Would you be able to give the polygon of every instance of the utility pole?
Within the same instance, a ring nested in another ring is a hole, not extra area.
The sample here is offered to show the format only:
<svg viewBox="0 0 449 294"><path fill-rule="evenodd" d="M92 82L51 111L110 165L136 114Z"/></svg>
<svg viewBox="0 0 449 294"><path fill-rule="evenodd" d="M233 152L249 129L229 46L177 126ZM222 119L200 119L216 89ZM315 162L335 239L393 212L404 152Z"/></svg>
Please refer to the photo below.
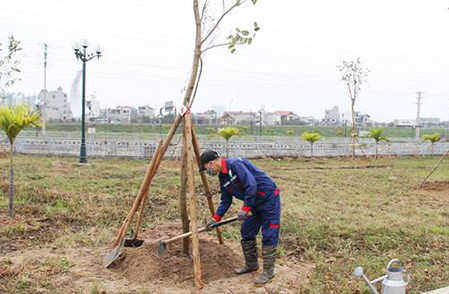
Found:
<svg viewBox="0 0 449 294"><path fill-rule="evenodd" d="M43 120L42 128L43 126L42 131L43 135L46 135L46 118L45 111L46 113L45 107L47 102L46 101L46 91L47 93L46 83L47 63L47 50L48 46L45 42L44 44L44 78L43 103L41 103L40 107L42 107L42 122Z"/></svg>
<svg viewBox="0 0 449 294"><path fill-rule="evenodd" d="M419 91L415 93L418 95L417 100L417 114L415 130L416 130L415 135L416 142L420 140L420 110L422 102L421 103L422 96L421 98L422 93L423 92Z"/></svg>

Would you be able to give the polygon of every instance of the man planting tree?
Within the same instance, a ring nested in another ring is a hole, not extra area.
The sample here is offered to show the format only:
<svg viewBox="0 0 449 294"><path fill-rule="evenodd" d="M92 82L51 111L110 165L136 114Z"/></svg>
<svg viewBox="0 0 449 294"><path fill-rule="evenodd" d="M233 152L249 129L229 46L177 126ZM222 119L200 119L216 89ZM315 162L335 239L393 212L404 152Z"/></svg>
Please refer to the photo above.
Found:
<svg viewBox="0 0 449 294"><path fill-rule="evenodd" d="M243 274L259 270L258 261L258 255L256 237L262 227L262 238L263 272L256 280L254 286L262 286L271 281L274 277L274 270L276 254L276 249L278 244L280 228L280 193L272 179L245 158L220 158L217 152L208 150L201 155L201 169L206 170L209 175L214 176L218 174L221 191L221 200L216 212L207 225L209 228L220 221L231 205L233 197L243 201L243 205L241 209L238 213L239 220L243 221L241 228L241 243L246 264L241 268L234 270L238 274Z"/></svg>

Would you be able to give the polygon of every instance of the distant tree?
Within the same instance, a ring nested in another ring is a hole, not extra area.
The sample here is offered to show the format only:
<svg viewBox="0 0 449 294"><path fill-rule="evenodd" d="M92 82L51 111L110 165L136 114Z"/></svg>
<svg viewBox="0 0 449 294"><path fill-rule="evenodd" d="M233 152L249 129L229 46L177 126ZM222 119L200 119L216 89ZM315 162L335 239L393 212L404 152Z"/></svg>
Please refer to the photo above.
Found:
<svg viewBox="0 0 449 294"><path fill-rule="evenodd" d="M205 130L206 133L209 134L215 134L216 132L214 127L207 127Z"/></svg>
<svg viewBox="0 0 449 294"><path fill-rule="evenodd" d="M238 135L239 135L239 130L236 128L222 128L224 129L219 129L216 135L223 137L226 141L226 157L229 157L228 149L229 141L233 136Z"/></svg>
<svg viewBox="0 0 449 294"><path fill-rule="evenodd" d="M247 134L249 130L249 127L247 126L242 126L241 129Z"/></svg>
<svg viewBox="0 0 449 294"><path fill-rule="evenodd" d="M288 129L287 131L286 129L286 134L289 135L294 135L294 130Z"/></svg>
<svg viewBox="0 0 449 294"><path fill-rule="evenodd" d="M6 48L2 48L4 47L2 43L0 43L0 89L3 93L5 87L12 86L20 78L16 75L21 72L19 68L20 63L20 59L16 58L17 53L23 49L19 46L21 42L17 40L11 35L8 39L8 43Z"/></svg>
<svg viewBox="0 0 449 294"><path fill-rule="evenodd" d="M356 128L355 113L355 104L358 97L358 94L361 89L361 85L365 82L367 76L370 71L368 68L363 68L359 58L355 61L343 61L343 64L338 67L341 73L341 80L346 84L348 89L351 102L352 123L351 130L352 152L352 157L355 158L355 145L357 138Z"/></svg>
<svg viewBox="0 0 449 294"><path fill-rule="evenodd" d="M337 129L336 128L335 133L337 136L338 137L343 137L344 135L344 130L342 129Z"/></svg>
<svg viewBox="0 0 449 294"><path fill-rule="evenodd" d="M311 144L311 157L313 157L313 147L314 143L322 138L322 136L317 132L310 133L306 132L303 132L301 136L303 139Z"/></svg>
<svg viewBox="0 0 449 294"><path fill-rule="evenodd" d="M424 141L430 141L431 143L431 155L433 155L434 147L434 145L435 143L440 141L441 139L441 135L440 133L436 133L432 135L424 135L423 138Z"/></svg>
<svg viewBox="0 0 449 294"><path fill-rule="evenodd" d="M8 214L10 217L14 217L14 177L13 156L14 144L15 140L18 135L25 127L29 126L40 127L40 116L38 112L31 110L30 106L24 105L17 105L14 107L2 106L0 109L0 127L5 133L10 143L10 180L9 195Z"/></svg>
<svg viewBox="0 0 449 294"><path fill-rule="evenodd" d="M386 137L382 135L383 131L382 129L377 129L373 128L375 129L371 129L368 135L369 138L373 138L375 141L375 149L376 153L375 158L378 159L378 143L381 141L388 141L387 137Z"/></svg>

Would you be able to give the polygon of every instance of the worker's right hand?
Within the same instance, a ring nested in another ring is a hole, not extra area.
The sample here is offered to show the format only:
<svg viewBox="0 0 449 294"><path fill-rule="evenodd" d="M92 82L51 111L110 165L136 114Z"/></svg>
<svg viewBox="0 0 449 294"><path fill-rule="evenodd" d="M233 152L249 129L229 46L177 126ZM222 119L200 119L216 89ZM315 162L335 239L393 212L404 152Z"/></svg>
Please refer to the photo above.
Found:
<svg viewBox="0 0 449 294"><path fill-rule="evenodd" d="M213 226L218 223L214 218L211 218L209 222L206 224L206 228L208 231L213 230Z"/></svg>

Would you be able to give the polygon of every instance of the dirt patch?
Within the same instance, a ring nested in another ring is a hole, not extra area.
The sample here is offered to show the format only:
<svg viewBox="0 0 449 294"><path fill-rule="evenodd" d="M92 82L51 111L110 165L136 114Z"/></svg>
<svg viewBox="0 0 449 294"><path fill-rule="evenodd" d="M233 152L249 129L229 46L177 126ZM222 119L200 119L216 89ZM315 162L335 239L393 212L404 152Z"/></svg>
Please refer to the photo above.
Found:
<svg viewBox="0 0 449 294"><path fill-rule="evenodd" d="M76 164L59 161L53 161L52 163L51 161L52 171L55 172L70 173L76 166Z"/></svg>
<svg viewBox="0 0 449 294"><path fill-rule="evenodd" d="M435 181L433 182L425 182L420 189L432 191L448 191L449 189L449 181Z"/></svg>
<svg viewBox="0 0 449 294"><path fill-rule="evenodd" d="M181 242L173 244L164 256L160 260L156 255L155 240L145 240L144 246L140 248L125 248L125 258L109 269L105 269L102 265L102 260L108 251L107 246L95 247L61 248L51 247L11 252L0 257L0 264L5 265L4 271L9 285L13 289L22 284L10 285L18 281L27 281L29 293L43 293L50 288L57 289L62 293L89 293L96 289L98 293L122 293L187 294L196 293L193 278L193 268L191 258L184 256L180 251ZM201 264L202 278L204 285L201 294L248 293L279 293L288 294L299 293L297 286L301 280L307 279L315 266L311 264L302 264L282 259L278 260L276 267L276 277L273 282L262 288L254 288L253 283L254 279L259 275L261 271L243 275L237 275L233 274L233 268L242 265L243 261L239 244L235 242L228 242L224 245L219 245L214 235L201 235ZM154 230L155 235L164 235ZM54 265L49 269L48 264Z"/></svg>
<svg viewBox="0 0 449 294"><path fill-rule="evenodd" d="M186 256L182 251L182 242L171 243L168 251L160 259L157 255L157 243L145 243L141 248L135 249L130 249L126 251L126 257L114 271L118 272L122 272L125 277L131 281L139 283L154 280L167 283L171 283L177 286L182 286L185 282L189 287L193 279L193 262L190 256ZM218 280L230 278L234 276L233 269L243 263L242 255L239 255L226 245L221 245L215 240L200 240L200 253L202 277L203 282L208 283Z"/></svg>

